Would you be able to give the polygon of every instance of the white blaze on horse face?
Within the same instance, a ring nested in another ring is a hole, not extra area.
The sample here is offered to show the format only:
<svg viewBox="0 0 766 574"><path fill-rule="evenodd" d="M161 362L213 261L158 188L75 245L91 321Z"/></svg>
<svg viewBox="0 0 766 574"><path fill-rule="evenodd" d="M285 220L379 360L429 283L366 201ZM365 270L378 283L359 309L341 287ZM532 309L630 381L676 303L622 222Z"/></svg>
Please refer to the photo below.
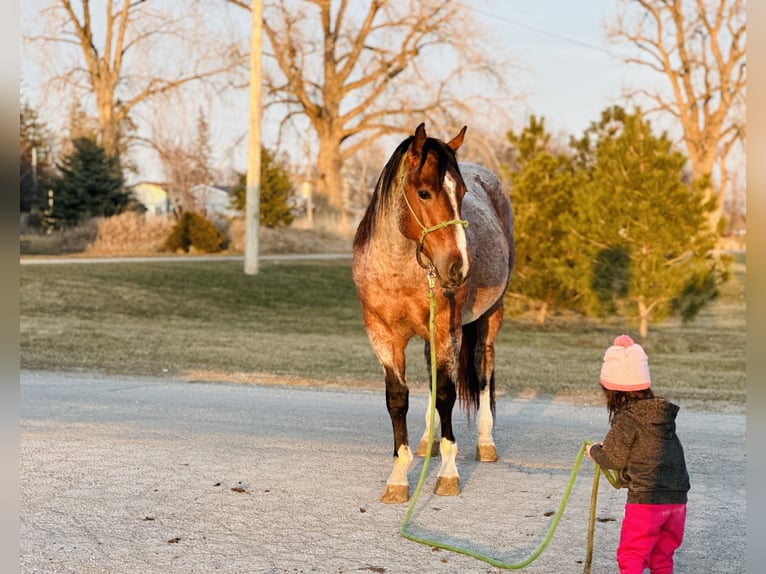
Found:
<svg viewBox="0 0 766 574"><path fill-rule="evenodd" d="M456 236L456 243L461 254L464 274L468 272L469 266L468 254L465 231L463 225L452 225ZM460 213L458 208L457 193L457 183L450 173L445 173L444 186L447 191L455 216L454 219L460 219Z"/></svg>

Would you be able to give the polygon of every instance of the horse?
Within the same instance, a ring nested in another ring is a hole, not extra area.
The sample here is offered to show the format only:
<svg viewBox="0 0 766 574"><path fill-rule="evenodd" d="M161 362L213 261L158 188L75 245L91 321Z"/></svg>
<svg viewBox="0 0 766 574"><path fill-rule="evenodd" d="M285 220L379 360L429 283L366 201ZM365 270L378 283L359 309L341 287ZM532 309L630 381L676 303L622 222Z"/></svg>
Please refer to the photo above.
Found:
<svg viewBox="0 0 766 574"><path fill-rule="evenodd" d="M429 284L435 298L436 396L429 396L429 410L435 404L442 437L429 446L430 417L426 414L426 428L415 455L424 457L428 448L442 457L434 493L450 497L460 493L459 475L456 464L457 448L452 426L452 410L458 398L468 417L478 412L476 460L494 462L498 458L492 434L495 410L494 340L503 322L503 296L510 281L515 252L511 202L499 179L490 171L478 165L458 163L456 153L463 143L467 125L448 143L427 136L424 122L412 134L400 143L384 166L353 240L352 272L368 338L384 374L386 402L393 429L393 467L380 500L385 503L406 503L409 499L408 471L413 461L407 430L409 394L405 373L405 349L411 338L418 336L425 341L426 365L431 373L429 322L430 315Z"/></svg>

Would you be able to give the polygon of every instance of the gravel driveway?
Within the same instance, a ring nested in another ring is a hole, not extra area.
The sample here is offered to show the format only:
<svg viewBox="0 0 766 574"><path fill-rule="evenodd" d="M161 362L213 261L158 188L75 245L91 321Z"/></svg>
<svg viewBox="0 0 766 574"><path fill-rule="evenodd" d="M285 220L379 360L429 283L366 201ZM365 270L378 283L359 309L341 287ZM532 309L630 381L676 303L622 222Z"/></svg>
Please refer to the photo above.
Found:
<svg viewBox="0 0 766 574"><path fill-rule="evenodd" d="M169 378L130 378L42 372L20 372L21 417L20 426L21 491L20 562L23 573L286 573L290 572L465 573L499 571L481 561L407 541L397 534L407 508L378 502L390 468L392 439L383 390L350 391L257 385L191 383ZM473 460L475 429L461 414L455 420L462 494L448 498L431 495L439 460L432 461L426 486L412 519L413 531L511 562L523 560L543 538L566 485L574 458L584 438L598 440L607 432L607 414L603 406L580 406L549 400L499 398L495 435L500 461L480 464ZM685 542L677 553L677 573L734 574L745 572L745 415L681 409L678 432L685 448L692 485ZM525 573L582 573L593 465L584 459L568 508L546 552ZM615 553L625 495L601 481L592 573L616 572ZM422 431L426 396L411 397L410 430L414 443ZM423 461L417 460L409 475L413 490Z"/></svg>

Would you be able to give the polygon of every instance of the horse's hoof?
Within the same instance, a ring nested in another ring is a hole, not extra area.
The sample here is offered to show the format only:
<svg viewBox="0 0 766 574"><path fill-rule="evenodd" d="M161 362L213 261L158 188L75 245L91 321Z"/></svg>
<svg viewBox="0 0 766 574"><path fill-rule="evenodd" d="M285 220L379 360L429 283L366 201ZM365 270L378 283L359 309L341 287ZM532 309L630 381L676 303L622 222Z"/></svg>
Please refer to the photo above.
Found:
<svg viewBox="0 0 766 574"><path fill-rule="evenodd" d="M416 452L416 456L420 457L424 457L426 456L428 441L422 439ZM439 456L439 441L436 440L432 442L431 449L431 457Z"/></svg>
<svg viewBox="0 0 766 574"><path fill-rule="evenodd" d="M490 444L488 445L477 445L476 450L476 460L482 462L496 462L498 458L495 445Z"/></svg>
<svg viewBox="0 0 766 574"><path fill-rule="evenodd" d="M456 496L460 494L459 477L454 476L452 477L442 477L438 477L434 491L435 494L441 496Z"/></svg>
<svg viewBox="0 0 766 574"><path fill-rule="evenodd" d="M380 499L381 502L387 504L398 504L407 503L409 496L409 489L408 485L386 485L386 489Z"/></svg>

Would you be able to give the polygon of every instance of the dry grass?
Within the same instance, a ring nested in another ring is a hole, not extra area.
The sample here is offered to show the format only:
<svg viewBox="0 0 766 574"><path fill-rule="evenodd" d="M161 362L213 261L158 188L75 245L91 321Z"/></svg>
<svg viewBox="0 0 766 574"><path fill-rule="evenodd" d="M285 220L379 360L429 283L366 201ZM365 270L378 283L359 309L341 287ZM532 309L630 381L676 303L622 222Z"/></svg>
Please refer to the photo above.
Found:
<svg viewBox="0 0 766 574"><path fill-rule="evenodd" d="M38 234L27 234L20 236L20 252L23 256L27 254L42 255L66 255L84 252L95 240L98 234L98 225L96 220L90 220L79 226L54 232L46 235Z"/></svg>
<svg viewBox="0 0 766 574"><path fill-rule="evenodd" d="M343 235L322 229L301 229L293 227L281 228L260 227L259 232L259 252L263 254L327 253L342 253L351 251L351 238ZM243 218L232 218L222 231L228 240L228 252L239 254L244 253L245 245L245 223Z"/></svg>
<svg viewBox="0 0 766 574"><path fill-rule="evenodd" d="M107 257L112 256L144 256L162 253L165 240L170 233L174 224L174 219L155 218L145 219L142 214L126 213L108 218L95 218L78 227L55 232L49 235L21 235L20 240L20 251L22 255L75 255ZM272 228L260 227L259 232L259 252L266 255L277 254L325 253L343 253L351 251L351 237L324 229ZM243 254L245 247L245 224L243 218L213 220L226 239L226 254Z"/></svg>
<svg viewBox="0 0 766 574"><path fill-rule="evenodd" d="M85 250L85 255L106 256L152 255L162 252L165 240L173 228L174 221L159 217L146 219L143 214L130 212L107 218L100 217L95 220L98 230L96 239Z"/></svg>
<svg viewBox="0 0 766 574"><path fill-rule="evenodd" d="M240 262L86 264L21 266L20 297L20 344L22 369L79 370L126 374L167 374L197 381L258 382L265 379L276 384L314 384L381 388L382 374L366 337L348 260L311 262L266 262L256 276L244 275ZM652 380L657 392L686 407L743 410L745 403L745 260L735 263L732 280L721 288L721 295L688 324L675 319L653 327L643 344L650 357ZM548 396L571 402L601 404L597 381L604 349L618 333L634 334L631 326L614 319L606 323L558 321L542 329L523 318L508 317L496 342L496 372L499 394L509 396ZM414 339L407 349L408 378L413 388L425 391L429 382L421 341Z"/></svg>

